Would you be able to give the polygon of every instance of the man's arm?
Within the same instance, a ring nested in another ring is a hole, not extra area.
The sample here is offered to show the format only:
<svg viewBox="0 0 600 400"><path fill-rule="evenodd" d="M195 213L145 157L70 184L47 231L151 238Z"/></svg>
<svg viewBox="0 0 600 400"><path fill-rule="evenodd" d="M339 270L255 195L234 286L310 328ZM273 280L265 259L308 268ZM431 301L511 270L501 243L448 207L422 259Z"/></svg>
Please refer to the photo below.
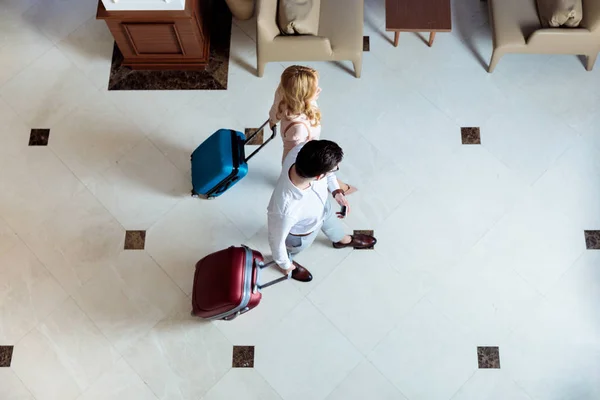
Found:
<svg viewBox="0 0 600 400"><path fill-rule="evenodd" d="M330 193L332 193L336 190L340 188L337 177L335 173L331 173L327 175L327 179L328 189Z"/></svg>
<svg viewBox="0 0 600 400"><path fill-rule="evenodd" d="M273 258L280 268L287 270L291 268L293 264L289 257L286 247L285 241L291 229L296 222L294 219L283 215L279 213L270 213L268 215L268 239Z"/></svg>

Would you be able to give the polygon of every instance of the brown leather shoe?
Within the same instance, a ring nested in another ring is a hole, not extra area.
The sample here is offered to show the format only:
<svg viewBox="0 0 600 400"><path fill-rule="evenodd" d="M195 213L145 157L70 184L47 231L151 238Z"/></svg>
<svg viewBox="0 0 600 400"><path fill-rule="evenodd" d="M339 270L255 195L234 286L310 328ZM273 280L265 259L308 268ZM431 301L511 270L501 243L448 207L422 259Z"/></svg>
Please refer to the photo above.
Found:
<svg viewBox="0 0 600 400"><path fill-rule="evenodd" d="M348 244L344 244L340 242L333 243L333 247L337 249L348 247L358 248L361 249L373 247L377 243L377 239L371 235L361 234L357 234L355 235L351 235L352 240Z"/></svg>
<svg viewBox="0 0 600 400"><path fill-rule="evenodd" d="M305 268L299 264L297 262L293 261L295 268L292 272L292 276L291 274L292 279L302 282L308 282L312 281L313 277L311 273Z"/></svg>

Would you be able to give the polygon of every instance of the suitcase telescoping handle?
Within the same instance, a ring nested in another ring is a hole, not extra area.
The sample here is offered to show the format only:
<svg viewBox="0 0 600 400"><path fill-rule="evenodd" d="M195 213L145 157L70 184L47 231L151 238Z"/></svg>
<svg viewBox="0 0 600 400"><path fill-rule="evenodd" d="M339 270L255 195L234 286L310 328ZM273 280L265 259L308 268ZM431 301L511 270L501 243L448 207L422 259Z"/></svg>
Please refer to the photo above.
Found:
<svg viewBox="0 0 600 400"><path fill-rule="evenodd" d="M265 140L261 146L244 159L246 163L267 144L272 140L274 139L276 135L277 128L275 125L272 129L272 134L266 141ZM270 120L268 119L267 121L263 123L261 127L260 127L250 136L245 140L244 144L248 144L259 132L269 124Z"/></svg>
<svg viewBox="0 0 600 400"><path fill-rule="evenodd" d="M260 278L260 273L262 269L275 265L275 261L271 261L266 263L259 261L257 265L258 266L257 277L257 283L254 288L254 291L260 290L276 284L282 282L291 278L291 272L286 275L263 284L259 284Z"/></svg>

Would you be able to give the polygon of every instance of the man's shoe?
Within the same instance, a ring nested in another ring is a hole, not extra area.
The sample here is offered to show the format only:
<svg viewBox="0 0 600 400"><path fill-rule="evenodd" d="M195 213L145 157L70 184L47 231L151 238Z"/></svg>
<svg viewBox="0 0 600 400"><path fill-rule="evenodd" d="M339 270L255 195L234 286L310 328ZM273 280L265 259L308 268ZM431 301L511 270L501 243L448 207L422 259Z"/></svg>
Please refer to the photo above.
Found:
<svg viewBox="0 0 600 400"><path fill-rule="evenodd" d="M291 274L292 279L302 282L308 282L312 281L313 277L311 273L305 268L299 264L297 262L293 261L295 268L292 272L292 276Z"/></svg>
<svg viewBox="0 0 600 400"><path fill-rule="evenodd" d="M377 242L376 238L370 235L362 234L357 234L355 235L351 235L352 240L348 243L344 244L340 242L333 243L333 248L339 249L347 247L351 247L359 249L369 248L374 246Z"/></svg>

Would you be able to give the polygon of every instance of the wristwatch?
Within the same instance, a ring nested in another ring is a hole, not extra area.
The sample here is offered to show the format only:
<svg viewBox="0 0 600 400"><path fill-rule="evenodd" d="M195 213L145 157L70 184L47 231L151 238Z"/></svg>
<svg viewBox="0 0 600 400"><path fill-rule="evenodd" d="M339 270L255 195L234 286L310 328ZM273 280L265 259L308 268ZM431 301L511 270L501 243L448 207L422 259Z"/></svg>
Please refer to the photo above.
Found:
<svg viewBox="0 0 600 400"><path fill-rule="evenodd" d="M344 195L344 191L341 189L337 189L332 192L332 196L335 198L337 194L341 194Z"/></svg>

